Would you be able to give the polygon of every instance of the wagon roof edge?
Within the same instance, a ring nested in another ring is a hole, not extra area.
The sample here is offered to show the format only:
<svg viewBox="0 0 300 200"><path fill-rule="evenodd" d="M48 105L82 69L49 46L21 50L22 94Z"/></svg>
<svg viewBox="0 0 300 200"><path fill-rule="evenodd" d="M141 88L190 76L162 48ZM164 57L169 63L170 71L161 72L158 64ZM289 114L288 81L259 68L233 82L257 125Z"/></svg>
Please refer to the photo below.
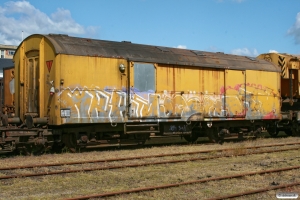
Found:
<svg viewBox="0 0 300 200"><path fill-rule="evenodd" d="M151 45L133 43L126 41L120 42L105 40L82 38L70 36L62 34L33 34L24 39L24 41L31 37L44 37L52 43L56 54L76 55L85 56L115 58L121 58L133 61L147 62L164 64L183 65L202 67L223 68L240 70L245 69L271 71L280 72L280 69L274 64L258 58L231 54L227 54L220 52L210 52L198 50L187 49L183 49ZM18 50L22 43L18 47L16 51Z"/></svg>

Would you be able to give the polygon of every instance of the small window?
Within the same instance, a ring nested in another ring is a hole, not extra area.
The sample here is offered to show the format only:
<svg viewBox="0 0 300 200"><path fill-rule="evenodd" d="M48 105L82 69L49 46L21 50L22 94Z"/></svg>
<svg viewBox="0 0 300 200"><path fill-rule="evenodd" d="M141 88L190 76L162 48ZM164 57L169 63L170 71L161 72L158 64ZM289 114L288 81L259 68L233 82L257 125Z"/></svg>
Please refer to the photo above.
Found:
<svg viewBox="0 0 300 200"><path fill-rule="evenodd" d="M155 68L154 64L136 63L134 63L134 89L138 91L139 92L152 92L152 93L156 91L155 84Z"/></svg>
<svg viewBox="0 0 300 200"><path fill-rule="evenodd" d="M9 50L8 53L10 55L14 55L15 51L11 50Z"/></svg>
<svg viewBox="0 0 300 200"><path fill-rule="evenodd" d="M1 56L0 54L1 58L4 58L4 50L0 50L1 52Z"/></svg>

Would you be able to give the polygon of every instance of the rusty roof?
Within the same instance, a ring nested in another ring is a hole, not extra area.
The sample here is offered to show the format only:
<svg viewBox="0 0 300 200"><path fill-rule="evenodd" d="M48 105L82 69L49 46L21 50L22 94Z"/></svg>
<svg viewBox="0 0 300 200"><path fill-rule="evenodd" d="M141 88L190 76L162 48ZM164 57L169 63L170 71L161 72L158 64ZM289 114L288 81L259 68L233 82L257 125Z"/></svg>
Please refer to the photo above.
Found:
<svg viewBox="0 0 300 200"><path fill-rule="evenodd" d="M150 45L137 44L125 41L121 42L91 39L85 38L71 37L67 35L55 34L51 34L47 35L44 35L53 45L57 54L77 55L84 56L104 57L113 58L123 58L130 61L143 62L166 64L183 65L202 67L206 67L232 69L248 69L280 72L279 67L262 59L251 57L226 54L217 52L217 53L194 50L174 48L165 47Z"/></svg>

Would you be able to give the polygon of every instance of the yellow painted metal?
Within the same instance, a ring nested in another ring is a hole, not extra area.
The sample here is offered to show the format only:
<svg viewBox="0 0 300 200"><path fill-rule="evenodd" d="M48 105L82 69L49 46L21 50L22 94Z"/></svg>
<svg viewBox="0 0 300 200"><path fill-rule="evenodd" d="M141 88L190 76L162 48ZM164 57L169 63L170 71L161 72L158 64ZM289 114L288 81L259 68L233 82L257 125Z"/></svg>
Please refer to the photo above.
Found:
<svg viewBox="0 0 300 200"><path fill-rule="evenodd" d="M274 72L258 71L246 70L246 95L250 97L249 102L249 106L248 110L251 116L256 116L264 114L264 118L272 118L276 115L280 115L280 98L281 100L280 91L280 75Z"/></svg>
<svg viewBox="0 0 300 200"><path fill-rule="evenodd" d="M275 64L276 65L281 69L281 96L285 98L285 97L289 97L293 96L299 98L300 96L300 87L299 83L300 77L300 57L298 56L288 54L278 53L265 53L267 54L262 54L257 57L263 59L264 59ZM292 72L292 76L290 78L290 72ZM291 91L292 89L292 93L291 95Z"/></svg>
<svg viewBox="0 0 300 200"><path fill-rule="evenodd" d="M17 97L15 101L16 108L21 108L16 110L16 115L20 117L24 121L25 114L31 111L28 106L29 102L27 101L33 101L29 104L36 106L34 107L39 108L37 111L38 117L47 117L46 109L46 102L47 93L45 92L46 78L50 74L45 73L45 59L52 55L52 60L54 60L54 51L50 42L45 40L41 35L35 35L26 39L22 42L15 54L14 58L16 79L15 84L15 91ZM35 87L36 91L34 94L29 95L29 87ZM30 66L33 71L29 70Z"/></svg>
<svg viewBox="0 0 300 200"><path fill-rule="evenodd" d="M272 53L265 53L267 54L262 54L258 56L258 58L267 60L268 61L273 63L279 67L280 68L282 72L281 74L283 79L289 79L289 69L299 69L299 60L300 58L296 56L288 54ZM296 61L293 61L294 58L297 58Z"/></svg>
<svg viewBox="0 0 300 200"><path fill-rule="evenodd" d="M44 117L46 116L45 111L45 74L45 38L42 38L40 42L39 49L39 64L38 85L38 94L40 94L39 97L39 116Z"/></svg>
<svg viewBox="0 0 300 200"><path fill-rule="evenodd" d="M157 78L158 82L157 87L157 93L161 95L160 112L171 113L172 111L174 115L179 116L183 113L187 113L192 110L196 110L204 116L209 117L217 117L218 113L220 115L224 107L221 94L220 95L221 88L224 88L224 69L218 69L220 70L206 68L179 66L158 65L157 70Z"/></svg>
<svg viewBox="0 0 300 200"><path fill-rule="evenodd" d="M177 66L159 65L157 69L157 80L160 82L157 85L157 91L161 91L165 90L169 91L180 92L184 91L186 93L206 93L217 94L220 92L220 88L224 85L224 70L217 70L206 68L193 67L181 66Z"/></svg>
<svg viewBox="0 0 300 200"><path fill-rule="evenodd" d="M34 73L30 75L31 71L30 73L27 69L31 65L32 61L33 60L29 58L35 58L35 62L39 63L38 56L39 56L40 42L41 38L42 40L42 36L36 36L34 37L30 37L23 41L17 50L14 56L15 70L15 74L16 78L15 87L16 96L18 96L16 99L15 103L16 107L21 109L16 109L16 114L23 120L24 120L24 116L28 111L28 100L30 100L28 96L28 90L25 89L29 87L29 86L32 82L35 77L36 79L35 83L38 83L40 81L37 76L39 76L37 74L33 77ZM39 102L39 99L37 99L36 102L32 102L33 103ZM36 101L32 99L31 99L32 101ZM38 64L34 66L38 66ZM35 106L39 106L41 105L37 105Z"/></svg>
<svg viewBox="0 0 300 200"><path fill-rule="evenodd" d="M204 67L183 66L154 63L155 69L155 92L134 92L134 62L129 62L124 59L57 54L51 41L40 35L33 35L22 42L14 57L16 77L20 78L20 82L16 81L16 103L17 111L22 120L28 111L28 100L32 99L29 94L28 85L33 77L37 78L38 92L36 101L38 105L38 117L49 117L49 125L60 125L66 123L101 123L108 122L112 124L126 121L130 117L158 119L156 118L177 119L188 121L190 117L196 115L195 119L217 120L228 117L246 118L250 119L271 118L279 114L279 106L280 75L275 72L269 72L249 70L235 70L215 69ZM72 116L66 117L61 117L61 109L70 110ZM35 66L38 71L36 75L28 70L30 66ZM120 63L126 67L125 73L119 70ZM53 86L54 92L53 96L49 93ZM33 58L34 62L30 65Z"/></svg>
<svg viewBox="0 0 300 200"><path fill-rule="evenodd" d="M135 87L134 86L134 62L130 62L129 64L130 66L129 71L129 75L130 83L129 83L131 88Z"/></svg>
<svg viewBox="0 0 300 200"><path fill-rule="evenodd" d="M21 90L22 85L24 85L24 73L25 53L25 44L26 43L22 42L19 47L17 51L15 52L13 60L14 60L15 74L15 96L16 96L15 100L15 104L16 110L15 108L16 116L19 116L23 121L24 117L23 116L24 112L23 107L24 98L23 94L23 90Z"/></svg>
<svg viewBox="0 0 300 200"><path fill-rule="evenodd" d="M245 106L245 102L246 98L245 93L245 71L235 70L225 70L225 99L226 105L225 107L228 118L229 117L235 116L240 117L244 117L246 113Z"/></svg>
<svg viewBox="0 0 300 200"><path fill-rule="evenodd" d="M93 122L93 117L104 121L109 122L110 117L121 117L125 112L121 113L117 108L124 105L126 102L125 96L123 97L119 94L122 89L127 87L126 74L122 74L119 69L119 65L122 64L127 68L127 61L122 59L105 58L97 57L90 57L66 55L59 55L56 59L56 64L61 68L55 72L57 72L55 82L56 82L55 86L61 90L55 97L55 115L57 119L50 117L54 124L58 124L62 123L58 119L60 115L60 109L71 108L71 113L74 113L76 123ZM63 85L59 82L63 80ZM58 59L60 64L60 67L58 64ZM62 119L62 122L66 121Z"/></svg>
<svg viewBox="0 0 300 200"><path fill-rule="evenodd" d="M24 88L25 94L25 101L26 113L33 113L38 114L39 94L37 93L39 74L38 75L39 69L39 59L38 55L35 51L30 53L32 54L26 59L25 70L25 80L23 88Z"/></svg>
<svg viewBox="0 0 300 200"><path fill-rule="evenodd" d="M79 84L89 89L93 89L96 87L103 88L106 86L110 86L113 88L119 88L123 86L121 80L121 74L119 70L119 64L124 63L122 64L126 65L126 61L124 60L108 58L92 57L77 56L67 55L59 55L60 65L60 78L64 80L64 85L69 86L73 85L73 87Z"/></svg>
<svg viewBox="0 0 300 200"><path fill-rule="evenodd" d="M289 65L289 69L295 69L299 70L300 68L300 61L298 60L290 60Z"/></svg>
<svg viewBox="0 0 300 200"><path fill-rule="evenodd" d="M96 116L100 113L103 113L102 118L109 121L109 115L125 115L124 109L122 113L115 107L126 105L126 97L120 96L117 92L127 87L127 73L121 73L118 66L123 63L128 69L127 61L122 59L115 59L95 57L76 56L56 54L51 41L39 35L35 35L24 40L14 56L16 76L21 78L16 79L15 91L19 95L16 99L16 107L21 108L16 110L21 119L24 120L24 115L30 111L28 101L35 101L38 105L38 117L49 117L49 124L55 125L59 125L66 120L60 118L60 108L71 108L71 112L81 114L81 118L78 118L79 122L92 122L92 115ZM38 91L37 99L32 99L33 92L30 97L30 88L33 87L33 79L39 80L36 82ZM50 95L50 90L53 85L55 91L54 95ZM37 69L38 74L33 73L30 69ZM50 62L53 64L48 66L46 62ZM110 102L104 101L106 97ZM100 99L102 94L104 99ZM88 96L92 98L87 99Z"/></svg>
<svg viewBox="0 0 300 200"><path fill-rule="evenodd" d="M58 111L58 107L55 104L55 93L54 95L50 95L50 90L52 86L57 89L59 89L59 71L60 67L59 56L56 56L55 51L51 42L44 38L44 44L42 45L43 41L41 41L41 47L40 51L43 51L44 56L43 54L44 59L40 58L41 66L43 66L43 72L45 73L40 72L41 86L41 87L43 91L42 97L40 97L42 103L43 100L44 107L41 107L40 112L43 113L45 117L49 117L49 123L52 124L56 125L60 118L56 119L61 115L57 115Z"/></svg>

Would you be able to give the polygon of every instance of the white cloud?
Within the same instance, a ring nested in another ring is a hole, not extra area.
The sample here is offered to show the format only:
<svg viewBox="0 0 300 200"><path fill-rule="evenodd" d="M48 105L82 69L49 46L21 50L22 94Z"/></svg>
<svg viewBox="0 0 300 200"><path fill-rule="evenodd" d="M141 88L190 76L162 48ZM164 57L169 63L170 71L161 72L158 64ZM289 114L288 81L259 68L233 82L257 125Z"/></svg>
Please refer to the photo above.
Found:
<svg viewBox="0 0 300 200"><path fill-rule="evenodd" d="M296 44L300 44L300 11L298 14L297 12L296 21L292 27L288 30L288 34L294 37L294 39Z"/></svg>
<svg viewBox="0 0 300 200"><path fill-rule="evenodd" d="M179 45L175 48L186 49L187 49L187 46L183 45Z"/></svg>
<svg viewBox="0 0 300 200"><path fill-rule="evenodd" d="M269 53L278 53L278 51L274 50L269 50Z"/></svg>
<svg viewBox="0 0 300 200"><path fill-rule="evenodd" d="M231 51L231 54L240 55L254 57L258 56L258 51L255 49L251 50L247 48L242 48L240 49L235 49Z"/></svg>
<svg viewBox="0 0 300 200"><path fill-rule="evenodd" d="M60 34L81 35L86 34L93 34L97 31L98 27L85 27L75 22L72 18L70 11L62 8L59 8L53 13L49 16L37 9L27 1L10 1L5 3L3 7L0 6L0 43L3 44L18 45L22 39L23 34L24 38L32 34L38 33L41 34L55 33Z"/></svg>
<svg viewBox="0 0 300 200"><path fill-rule="evenodd" d="M215 46L211 46L205 50L208 50L206 51L215 52L223 52L223 50L221 50L217 47Z"/></svg>

